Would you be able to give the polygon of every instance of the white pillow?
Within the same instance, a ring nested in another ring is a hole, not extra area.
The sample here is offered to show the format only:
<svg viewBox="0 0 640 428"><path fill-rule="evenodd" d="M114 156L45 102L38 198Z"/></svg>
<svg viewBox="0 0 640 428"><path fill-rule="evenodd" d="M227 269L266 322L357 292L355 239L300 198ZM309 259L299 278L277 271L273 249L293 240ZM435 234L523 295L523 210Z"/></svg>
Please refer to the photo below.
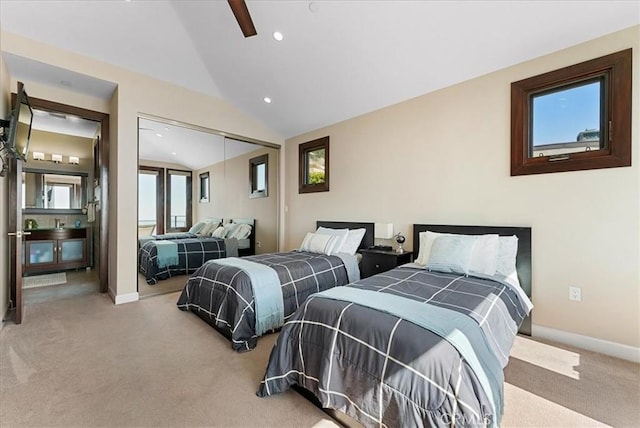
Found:
<svg viewBox="0 0 640 428"><path fill-rule="evenodd" d="M469 265L469 272L492 276L496 274L497 265L499 242L499 235L495 234L490 234L486 235L478 235L472 251L471 258Z"/></svg>
<svg viewBox="0 0 640 428"><path fill-rule="evenodd" d="M225 237L229 238L244 239L248 238L251 233L252 228L251 225L247 224L237 224L237 227L228 235Z"/></svg>
<svg viewBox="0 0 640 428"><path fill-rule="evenodd" d="M512 236L499 236L499 244L497 256L496 274L507 277L514 276L517 280L516 265L516 257L518 246L518 237L514 235Z"/></svg>
<svg viewBox="0 0 640 428"><path fill-rule="evenodd" d="M240 225L235 223L229 223L224 225L225 231L224 237L227 238L231 238L235 232L236 230Z"/></svg>
<svg viewBox="0 0 640 428"><path fill-rule="evenodd" d="M357 229L353 229L349 230L347 237L345 241L341 246L337 252L345 253L355 255L366 232L366 229L362 228Z"/></svg>
<svg viewBox="0 0 640 428"><path fill-rule="evenodd" d="M308 232L305 237L300 248L301 251L330 255L333 248L338 239L337 235L331 235L319 234Z"/></svg>
<svg viewBox="0 0 640 428"><path fill-rule="evenodd" d="M211 222L207 222L202 228L198 234L199 235L204 236L211 235L212 232L217 228L218 224L219 223Z"/></svg>
<svg viewBox="0 0 640 428"><path fill-rule="evenodd" d="M429 260L431 248L435 239L440 236L448 235L450 234L445 234L428 231L419 233L419 250L418 257L415 261L415 264L426 265Z"/></svg>
<svg viewBox="0 0 640 428"><path fill-rule="evenodd" d="M344 243L347 239L349 231L349 229L334 229L322 227L319 227L315 233L318 234L330 235L337 236L338 238L335 243L334 248L331 249L331 254L338 253L336 252L341 252L341 249Z"/></svg>
<svg viewBox="0 0 640 428"><path fill-rule="evenodd" d="M206 224L205 222L198 222L192 226L189 230L189 231L187 232L196 234L199 233Z"/></svg>
<svg viewBox="0 0 640 428"><path fill-rule="evenodd" d="M216 228L211 234L212 237L220 238L224 238L226 230L223 226L220 226Z"/></svg>

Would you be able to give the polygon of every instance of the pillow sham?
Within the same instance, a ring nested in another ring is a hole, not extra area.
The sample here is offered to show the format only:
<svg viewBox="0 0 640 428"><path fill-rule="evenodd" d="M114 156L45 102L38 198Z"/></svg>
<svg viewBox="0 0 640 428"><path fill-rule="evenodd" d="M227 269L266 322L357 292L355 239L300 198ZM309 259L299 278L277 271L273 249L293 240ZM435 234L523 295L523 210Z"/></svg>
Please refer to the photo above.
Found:
<svg viewBox="0 0 640 428"><path fill-rule="evenodd" d="M202 236L206 236L208 235L210 236L213 231L217 228L218 224L219 223L211 222L207 222L202 228L198 234Z"/></svg>
<svg viewBox="0 0 640 428"><path fill-rule="evenodd" d="M499 235L495 234L489 234L487 235L478 235L474 244L469 265L469 272L474 273L491 276L495 275L497 267L497 263L499 243Z"/></svg>
<svg viewBox="0 0 640 428"><path fill-rule="evenodd" d="M243 224L237 224L237 225L231 233L226 236L228 238L244 239L248 238L251 233L252 228L251 225L242 223Z"/></svg>
<svg viewBox="0 0 640 428"><path fill-rule="evenodd" d="M228 223L224 225L225 231L224 237L227 238L231 238L237 229L240 225L235 223Z"/></svg>
<svg viewBox="0 0 640 428"><path fill-rule="evenodd" d="M447 234L433 232L429 231L419 232L419 250L418 257L415 261L415 264L426 265L429 260L431 248L435 239L440 236L451 235Z"/></svg>
<svg viewBox="0 0 640 428"><path fill-rule="evenodd" d="M337 236L337 240L335 240L335 245L331 250L331 254L338 253L336 252L341 252L341 248L348 237L349 229L338 229L326 228L321 226L317 229L315 233L318 234L330 235Z"/></svg>
<svg viewBox="0 0 640 428"><path fill-rule="evenodd" d="M500 236L497 257L496 274L507 277L514 275L517 280L516 265L516 258L518 246L518 237L514 235L512 236Z"/></svg>
<svg viewBox="0 0 640 428"><path fill-rule="evenodd" d="M206 222L198 222L192 226L188 231L189 233L193 233L196 234L200 232L202 228L206 225Z"/></svg>
<svg viewBox="0 0 640 428"><path fill-rule="evenodd" d="M337 235L315 234L317 233L308 232L305 237L301 245L300 250L301 251L330 255L333 248L338 239Z"/></svg>
<svg viewBox="0 0 640 428"><path fill-rule="evenodd" d="M366 232L366 229L362 228L357 229L353 229L349 230L347 237L345 241L341 246L337 252L345 253L355 255Z"/></svg>
<svg viewBox="0 0 640 428"><path fill-rule="evenodd" d="M220 226L216 228L211 234L212 237L220 238L224 238L225 237L226 229L222 226Z"/></svg>
<svg viewBox="0 0 640 428"><path fill-rule="evenodd" d="M427 269L436 271L469 274L469 267L474 246L477 240L476 236L457 235L437 236L431 247L429 259L426 265Z"/></svg>

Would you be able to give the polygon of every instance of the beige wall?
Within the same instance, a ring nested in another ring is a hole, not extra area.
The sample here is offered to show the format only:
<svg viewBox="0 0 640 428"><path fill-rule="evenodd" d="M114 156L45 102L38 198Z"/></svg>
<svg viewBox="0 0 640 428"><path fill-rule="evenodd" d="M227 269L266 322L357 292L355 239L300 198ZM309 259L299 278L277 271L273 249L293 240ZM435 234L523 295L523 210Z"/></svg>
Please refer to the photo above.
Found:
<svg viewBox="0 0 640 428"><path fill-rule="evenodd" d="M312 230L316 220L339 220L393 222L397 230L409 233L411 223L429 223L532 226L534 324L634 347L640 346L640 240L640 172L639 113L640 27L636 27L577 46L297 137L286 141L285 223L287 248L298 246L307 231ZM510 177L510 82L625 49L634 48L633 115L633 167ZM330 193L297 194L298 144L326 135L330 136ZM568 301L568 286L582 287L582 302Z"/></svg>
<svg viewBox="0 0 640 428"><path fill-rule="evenodd" d="M108 111L110 115L110 191L109 196L110 212L109 225L110 247L109 290L118 303L136 299L136 269L137 193L133 184L137 182L137 114L150 115L231 133L278 144L282 144L282 137L223 101L77 54L63 50L10 33L2 31L0 35L0 47L2 51L25 57L104 80L117 83L118 87L111 100L105 102L107 110L88 107L79 95L30 83L28 87L30 96L102 111Z"/></svg>
<svg viewBox="0 0 640 428"><path fill-rule="evenodd" d="M8 178L0 178L0 210L0 308L0 317L4 318L9 305L10 290L9 283L9 272L8 268L9 262L9 256L8 239L5 238L8 232ZM11 90L9 73L3 58L0 55L0 118L5 119L9 112ZM0 321L0 329L4 323Z"/></svg>
<svg viewBox="0 0 640 428"><path fill-rule="evenodd" d="M235 218L253 218L256 222L256 254L276 252L278 248L278 196L279 190L278 179L279 149L263 147L249 153L226 160L194 172L194 183L193 194L198 196L198 178L200 173L210 171L210 203L199 203L194 196L194 219L202 220L208 217ZM262 198L249 198L249 159L269 153L268 164L268 184L269 190L268 197Z"/></svg>

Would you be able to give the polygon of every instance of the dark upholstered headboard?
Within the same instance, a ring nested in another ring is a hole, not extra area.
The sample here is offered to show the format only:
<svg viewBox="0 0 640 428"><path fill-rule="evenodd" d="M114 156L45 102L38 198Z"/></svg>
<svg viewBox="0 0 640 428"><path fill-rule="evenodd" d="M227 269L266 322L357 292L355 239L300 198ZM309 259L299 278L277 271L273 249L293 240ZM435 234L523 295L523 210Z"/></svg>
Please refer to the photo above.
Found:
<svg viewBox="0 0 640 428"><path fill-rule="evenodd" d="M503 236L517 235L518 239L518 251L516 257L516 267L520 284L527 296L531 297L532 276L531 261L531 227L476 226L441 225L414 224L413 233L414 260L418 257L419 247L419 232L430 231L440 233L448 233L472 235L491 234L497 234ZM531 314L524 321L519 331L521 334L531 335Z"/></svg>
<svg viewBox="0 0 640 428"><path fill-rule="evenodd" d="M359 249L365 249L369 247L374 245L374 223L370 222L353 222L331 221L317 221L316 227L322 227L338 229L353 229L364 228L366 231L364 236L360 244Z"/></svg>

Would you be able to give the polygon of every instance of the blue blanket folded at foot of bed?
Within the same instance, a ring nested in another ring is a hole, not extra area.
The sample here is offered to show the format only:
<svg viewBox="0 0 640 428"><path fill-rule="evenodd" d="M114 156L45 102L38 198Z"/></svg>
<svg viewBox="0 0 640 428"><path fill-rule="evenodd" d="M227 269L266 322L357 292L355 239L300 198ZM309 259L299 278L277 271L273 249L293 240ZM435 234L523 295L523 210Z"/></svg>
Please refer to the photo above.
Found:
<svg viewBox="0 0 640 428"><path fill-rule="evenodd" d="M178 251L178 247L177 243L170 241L155 241L156 246L157 250L157 264L160 268L177 265L179 262Z"/></svg>

